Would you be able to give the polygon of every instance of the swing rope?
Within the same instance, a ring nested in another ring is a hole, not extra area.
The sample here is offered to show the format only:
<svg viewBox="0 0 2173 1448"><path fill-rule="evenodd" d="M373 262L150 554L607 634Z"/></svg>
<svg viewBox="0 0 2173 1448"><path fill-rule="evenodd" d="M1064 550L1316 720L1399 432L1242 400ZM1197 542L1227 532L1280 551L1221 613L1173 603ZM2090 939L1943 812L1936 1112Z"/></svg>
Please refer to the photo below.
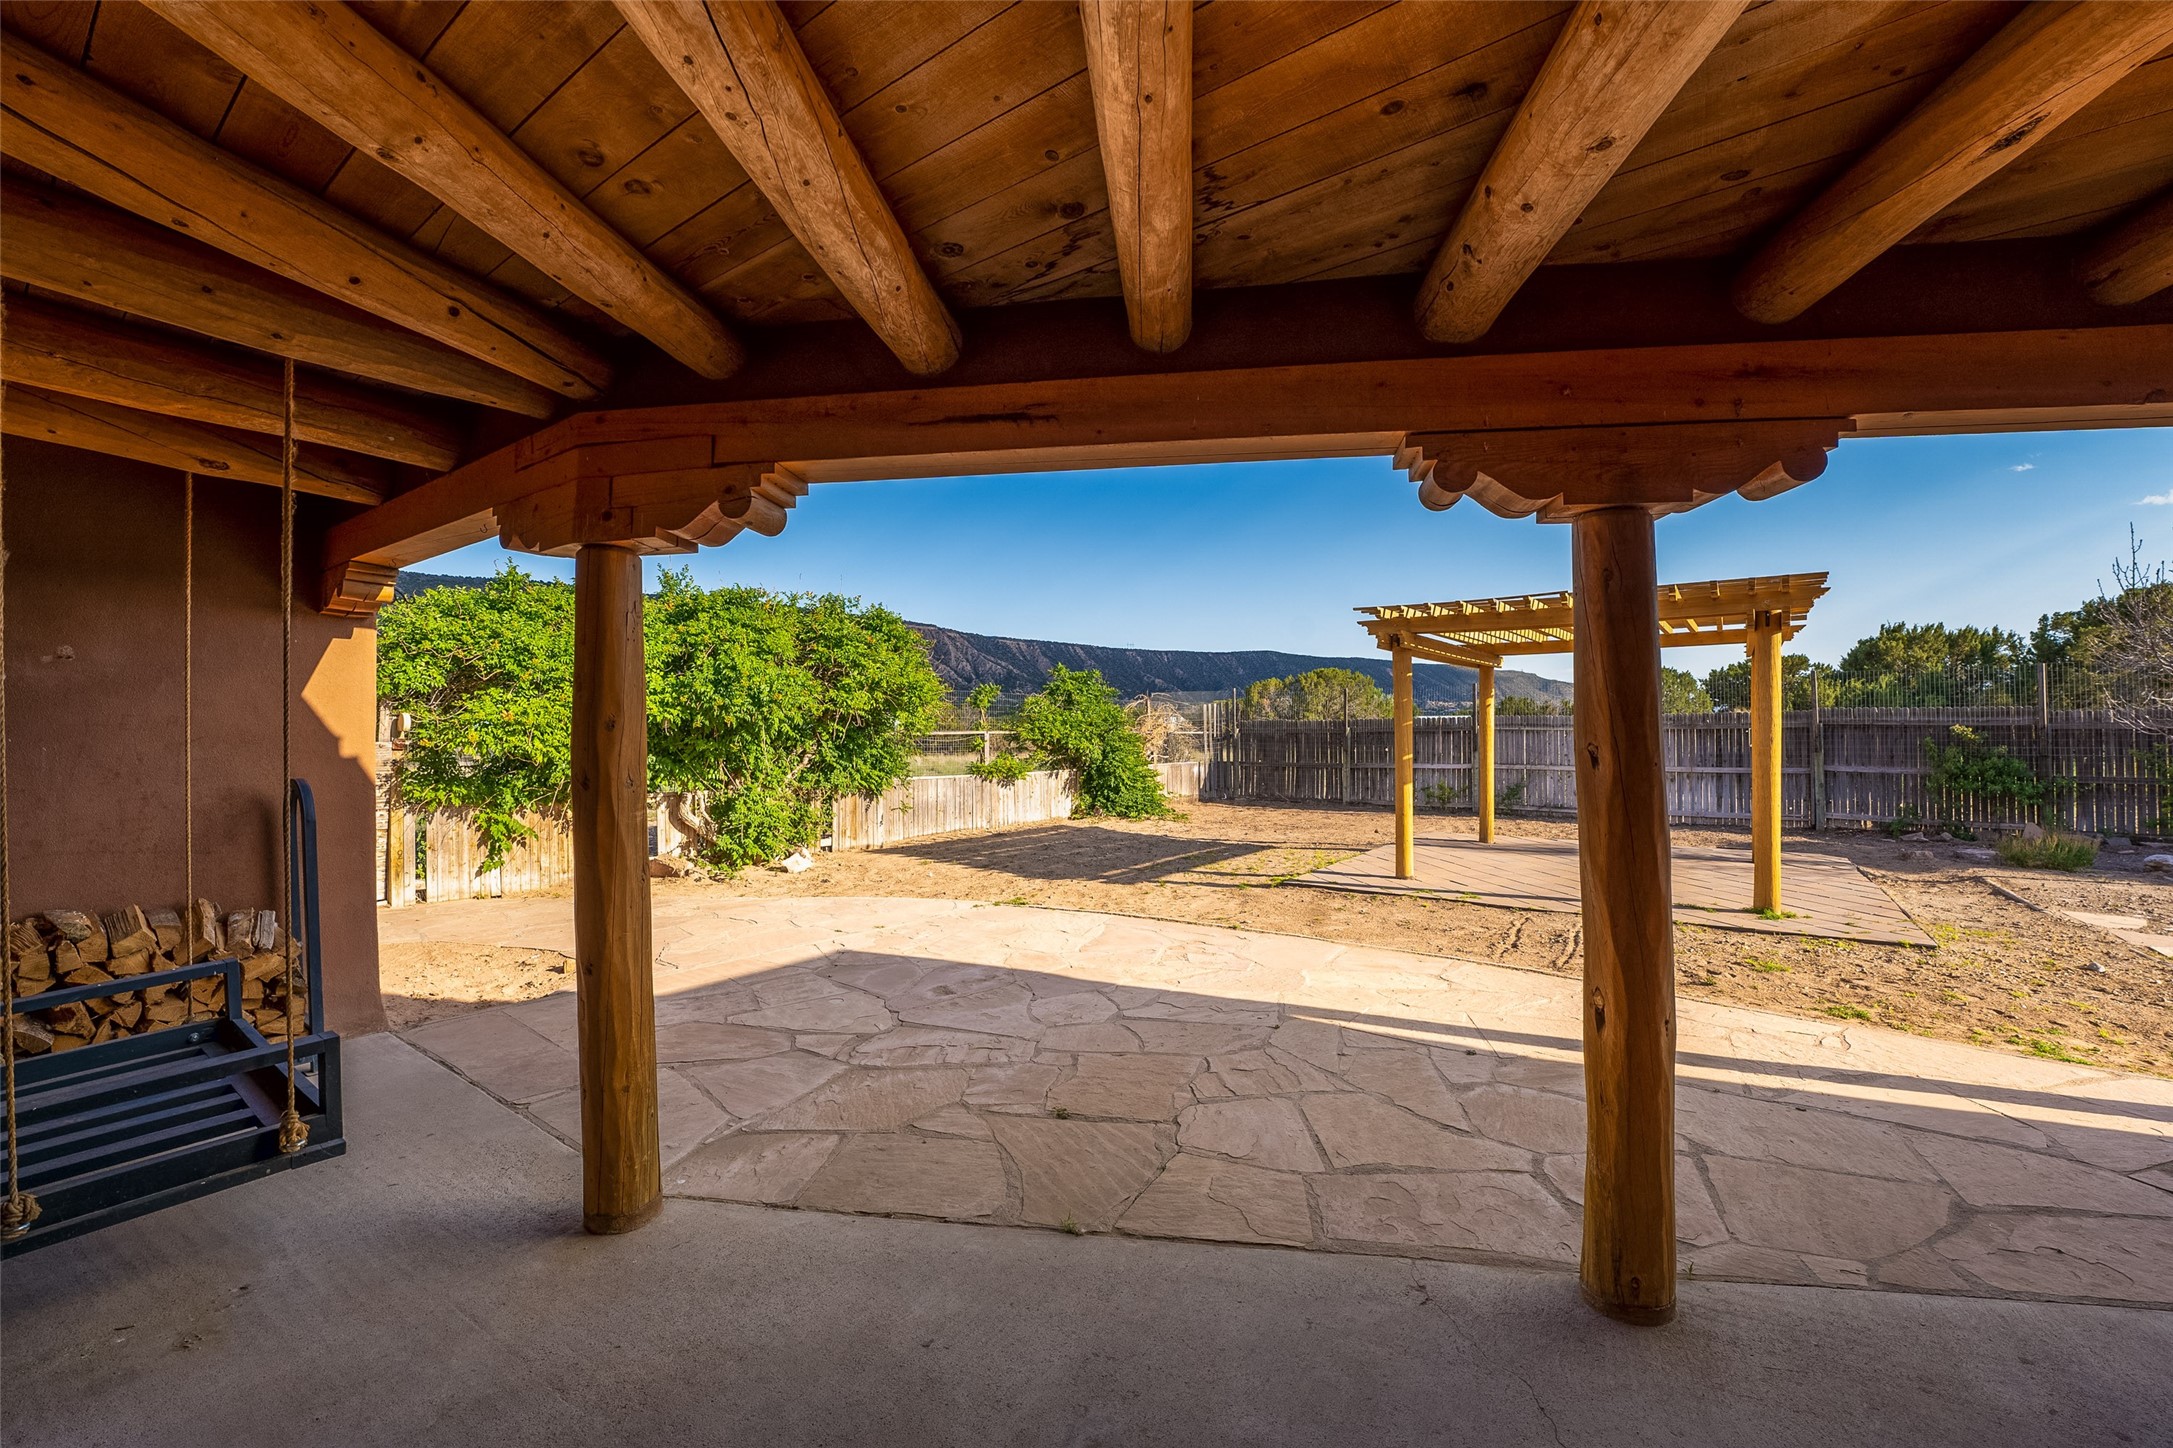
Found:
<svg viewBox="0 0 2173 1448"><path fill-rule="evenodd" d="M6 1196L0 1203L0 1240L15 1240L26 1234L42 1210L35 1196L20 1189L17 1111L13 928L9 873L7 798L8 792L5 687L5 576L6 552L4 522L0 522L0 927L7 935L6 949L0 952L0 1013L6 1018L0 1024L0 1057L4 1057L6 1149ZM0 505L4 505L5 487L0 483Z"/></svg>
<svg viewBox="0 0 2173 1448"><path fill-rule="evenodd" d="M184 892L183 965L196 963L199 918L193 876L193 501L195 478L193 472L185 472L183 496L183 705L184 765L183 824ZM193 1024L195 1017L194 982L184 982L180 987L185 1005L185 1024Z"/></svg>
<svg viewBox="0 0 2173 1448"><path fill-rule="evenodd" d="M296 948L292 902L291 859L294 846L291 795L291 754L293 547L295 507L295 364L291 357L285 359L283 379L281 527L281 609L282 643L281 698L281 771L278 795L283 822L277 899L284 919L286 1100L279 1128L278 1147L283 1154L295 1154L305 1147L310 1134L298 1111L295 1038L295 982Z"/></svg>

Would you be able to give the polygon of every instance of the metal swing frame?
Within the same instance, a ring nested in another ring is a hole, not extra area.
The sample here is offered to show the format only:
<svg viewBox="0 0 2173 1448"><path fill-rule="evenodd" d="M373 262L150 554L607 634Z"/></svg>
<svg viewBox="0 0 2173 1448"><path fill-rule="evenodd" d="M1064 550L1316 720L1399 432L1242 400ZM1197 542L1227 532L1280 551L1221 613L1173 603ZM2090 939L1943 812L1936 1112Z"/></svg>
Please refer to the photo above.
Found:
<svg viewBox="0 0 2173 1448"><path fill-rule="evenodd" d="M0 1245L5 1258L294 1167L344 1154L339 1036L323 1027L316 823L313 795L306 780L292 779L287 797L288 929L304 950L307 1009L294 1045L294 1099L310 1134L299 1152L280 1152L280 1119L288 1096L287 1043L265 1038L243 1010L241 964L233 955L87 986L44 991L11 1002L16 1014L218 976L225 982L220 1013L184 1024L30 1059L17 1065L17 1121L21 1189L34 1193L43 1211L25 1235Z"/></svg>

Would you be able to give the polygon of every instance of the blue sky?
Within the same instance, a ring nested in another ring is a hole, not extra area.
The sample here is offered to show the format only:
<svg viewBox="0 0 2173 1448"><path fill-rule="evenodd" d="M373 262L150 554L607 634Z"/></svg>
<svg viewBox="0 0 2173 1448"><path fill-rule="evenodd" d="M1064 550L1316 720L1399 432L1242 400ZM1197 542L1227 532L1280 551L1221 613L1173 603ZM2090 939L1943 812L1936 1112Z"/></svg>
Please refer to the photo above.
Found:
<svg viewBox="0 0 2173 1448"><path fill-rule="evenodd" d="M1412 486L1382 458L814 486L778 539L747 535L689 559L700 581L855 594L916 620L984 633L1150 648L1270 649L1341 656L1365 651L1352 606L1555 589L1568 584L1568 529L1495 517L1469 502L1437 515L1418 506ZM2150 559L2173 558L2173 428L1844 441L1821 479L1761 504L1729 499L1659 521L1659 566L1663 580L1828 570L1831 590L1792 647L1828 663L1884 621L1996 624L2026 632L2041 614L2093 594L2136 525ZM421 565L433 572L487 574L509 555L482 544ZM1670 650L1668 662L1700 673L1740 657L1739 649ZM571 562L523 557L530 572L571 577ZM1529 660L1535 671L1568 678L1567 656Z"/></svg>

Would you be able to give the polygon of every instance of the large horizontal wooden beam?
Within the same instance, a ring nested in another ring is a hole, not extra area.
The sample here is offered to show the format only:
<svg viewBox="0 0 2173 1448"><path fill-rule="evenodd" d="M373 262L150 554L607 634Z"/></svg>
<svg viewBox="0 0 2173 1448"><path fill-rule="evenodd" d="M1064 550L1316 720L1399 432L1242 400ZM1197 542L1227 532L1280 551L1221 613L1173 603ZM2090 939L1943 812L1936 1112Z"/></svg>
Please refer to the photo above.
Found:
<svg viewBox="0 0 2173 1448"><path fill-rule="evenodd" d="M283 376L279 363L247 353L190 342L170 334L24 298L8 303L4 336L0 338L0 377L7 382L201 422L277 435L283 427ZM310 372L296 378L295 432L298 439L446 472L459 461L460 432L447 420L410 402Z"/></svg>
<svg viewBox="0 0 2173 1448"><path fill-rule="evenodd" d="M358 559L407 564L494 534L493 509L583 472L601 476L746 462L782 465L809 482L1102 466L1179 453L1194 461L1395 451L1407 433L1435 430L1577 428L1752 420L1847 419L1861 413L1913 418L1926 431L1955 409L1994 419L2005 409L2117 407L2173 424L2163 358L2173 354L2173 325L1793 341L1457 357L1085 378L580 413L338 526L328 543L332 564Z"/></svg>
<svg viewBox="0 0 2173 1448"><path fill-rule="evenodd" d="M0 178L0 213L5 216L6 244L0 248L0 275L56 293L324 369L470 402L548 417L555 399L543 389L467 355L146 221L73 195Z"/></svg>
<svg viewBox="0 0 2173 1448"><path fill-rule="evenodd" d="M1734 295L1744 316L1774 324L1796 317L1985 179L2014 162L2080 109L2173 43L2173 3L2045 3L2028 5L1892 131L1785 225L1744 265Z"/></svg>
<svg viewBox="0 0 2173 1448"><path fill-rule="evenodd" d="M1192 0L1083 0L1081 9L1098 142L1130 331L1134 342L1152 352L1171 352L1187 341L1192 322L1194 196L1193 191Z"/></svg>
<svg viewBox="0 0 2173 1448"><path fill-rule="evenodd" d="M2078 270L2085 286L2094 300L2113 306L2136 303L2173 285L2173 192L2168 192L2134 216L2122 221L2085 251Z"/></svg>
<svg viewBox="0 0 2173 1448"><path fill-rule="evenodd" d="M365 224L315 196L232 155L19 38L7 36L0 92L6 103L0 150L128 211L445 345L533 385L518 389L508 379L497 398L476 399L538 415L542 397L585 401L610 380L603 357L540 312Z"/></svg>
<svg viewBox="0 0 2173 1448"><path fill-rule="evenodd" d="M1683 0L1661 5L1634 0L1586 0L1576 6L1438 252L1420 291L1416 316L1426 337L1441 342L1468 342L1486 333L1509 302L1621 166L1742 13L1744 0Z"/></svg>
<svg viewBox="0 0 2173 1448"><path fill-rule="evenodd" d="M782 220L850 303L911 373L930 376L950 368L959 356L960 330L919 263L901 227L780 8L770 0L724 0L720 3L692 3L688 0L618 0L629 27L702 114Z"/></svg>
<svg viewBox="0 0 2173 1448"><path fill-rule="evenodd" d="M145 0L152 10L333 134L404 176L552 278L704 377L729 376L744 360L743 349L720 319L592 211L446 84L339 0L310 3L246 3L242 0Z"/></svg>
<svg viewBox="0 0 2173 1448"><path fill-rule="evenodd" d="M0 431L16 436L42 439L90 451L132 458L180 471L278 486L282 480L280 439L10 384L0 400ZM297 444L295 490L349 502L377 504L387 492L385 472L369 460L309 445Z"/></svg>

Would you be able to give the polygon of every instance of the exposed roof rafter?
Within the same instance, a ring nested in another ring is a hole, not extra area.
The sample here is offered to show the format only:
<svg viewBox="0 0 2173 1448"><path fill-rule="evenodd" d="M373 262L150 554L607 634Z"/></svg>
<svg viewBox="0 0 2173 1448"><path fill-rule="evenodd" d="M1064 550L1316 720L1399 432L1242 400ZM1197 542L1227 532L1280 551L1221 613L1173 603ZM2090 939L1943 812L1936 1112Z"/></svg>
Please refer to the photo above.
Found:
<svg viewBox="0 0 2173 1448"><path fill-rule="evenodd" d="M1192 0L1083 0L1081 9L1101 160L1131 336L1138 345L1157 354L1174 351L1188 338L1192 323L1193 242L1192 49Z"/></svg>
<svg viewBox="0 0 2173 1448"><path fill-rule="evenodd" d="M746 354L728 327L429 70L339 0L310 3L248 3L244 0L142 0L150 9L329 131L412 181L519 256L704 377L721 378L739 368Z"/></svg>
<svg viewBox="0 0 2173 1448"><path fill-rule="evenodd" d="M772 0L711 4L664 0L618 0L627 24L701 112L750 178L856 311L871 326L910 372L920 375L938 374L957 362L960 330L928 278L785 16Z"/></svg>
<svg viewBox="0 0 2173 1448"><path fill-rule="evenodd" d="M2028 5L1894 129L1770 239L1741 270L1733 291L1738 310L1754 320L1777 324L1798 316L1992 174L2012 164L2075 113L2173 43L2173 3L2142 3L2049 3Z"/></svg>

